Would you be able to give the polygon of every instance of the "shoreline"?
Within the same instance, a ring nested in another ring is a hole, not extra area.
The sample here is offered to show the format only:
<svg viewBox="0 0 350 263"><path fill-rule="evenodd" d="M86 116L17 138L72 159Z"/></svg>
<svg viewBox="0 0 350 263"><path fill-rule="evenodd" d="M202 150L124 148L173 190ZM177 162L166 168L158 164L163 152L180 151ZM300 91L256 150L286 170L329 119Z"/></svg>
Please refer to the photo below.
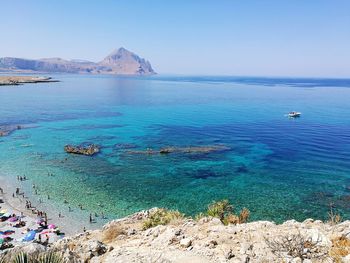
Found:
<svg viewBox="0 0 350 263"><path fill-rule="evenodd" d="M50 77L41 77L35 76L37 77L29 76L0 76L0 86L16 85L20 85L30 83L42 83L55 82L59 82L59 80L55 80Z"/></svg>
<svg viewBox="0 0 350 263"><path fill-rule="evenodd" d="M35 197L35 195L30 192L24 184L30 183L30 179L23 181L13 181L12 178L6 178L4 175L0 174L0 184L3 192L0 196L4 203L0 204L1 210L6 209L11 213L19 214L23 213L30 222L36 222L38 216L29 210L25 208L25 200L31 201L33 209L36 209L47 213L48 220L48 224L55 224L65 235L65 237L74 235L83 232L84 226L86 230L93 230L101 228L101 225L94 222L89 224L88 218L84 221L75 213L73 208L70 212L63 211L63 212L56 208L54 203L46 200L41 203ZM14 197L12 195L15 191L18 187L23 196L19 195ZM58 214L62 214L61 218Z"/></svg>

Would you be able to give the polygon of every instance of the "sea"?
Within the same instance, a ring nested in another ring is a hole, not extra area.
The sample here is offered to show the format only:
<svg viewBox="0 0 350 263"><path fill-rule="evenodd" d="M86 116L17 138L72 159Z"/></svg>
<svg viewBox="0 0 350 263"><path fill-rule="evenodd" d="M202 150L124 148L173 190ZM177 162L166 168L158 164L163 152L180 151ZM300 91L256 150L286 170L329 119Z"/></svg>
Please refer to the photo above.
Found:
<svg viewBox="0 0 350 263"><path fill-rule="evenodd" d="M0 137L0 174L10 181L16 181L18 176L26 176L28 180L24 187L38 202L43 200L64 213L68 213L68 205L76 214L85 213L104 214L98 224L142 210L157 207L175 209L191 217L204 211L211 202L228 198L236 212L245 207L251 211L250 220L270 220L279 223L289 219L302 220L309 218L327 220L330 210L341 215L345 220L350 218L350 79L328 79L208 76L177 76L123 77L96 75L57 74L50 76L61 82L30 84L0 87L0 127L19 125L23 128L14 131L8 136ZM97 144L102 151L94 156L71 155L65 152L63 147L68 144L75 145ZM300 118L290 118L286 115L291 111L301 112ZM175 151L165 154L158 153L164 147L171 147ZM84 210L79 209L80 204L84 205Z"/></svg>

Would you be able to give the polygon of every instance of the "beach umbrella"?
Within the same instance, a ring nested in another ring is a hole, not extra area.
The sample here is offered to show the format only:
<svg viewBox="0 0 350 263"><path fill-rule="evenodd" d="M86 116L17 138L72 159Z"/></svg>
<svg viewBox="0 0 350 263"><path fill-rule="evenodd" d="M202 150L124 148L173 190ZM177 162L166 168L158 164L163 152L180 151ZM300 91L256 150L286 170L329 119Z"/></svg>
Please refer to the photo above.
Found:
<svg viewBox="0 0 350 263"><path fill-rule="evenodd" d="M5 213L0 217L10 217L12 215L9 213Z"/></svg>
<svg viewBox="0 0 350 263"><path fill-rule="evenodd" d="M16 232L12 230L6 230L1 232L0 233L2 235L10 235Z"/></svg>
<svg viewBox="0 0 350 263"><path fill-rule="evenodd" d="M0 214L4 214L8 212L6 211L8 210L4 209L0 211Z"/></svg>
<svg viewBox="0 0 350 263"><path fill-rule="evenodd" d="M7 220L10 222L14 222L18 220L18 217L12 217Z"/></svg>
<svg viewBox="0 0 350 263"><path fill-rule="evenodd" d="M55 229L57 227L53 224L49 224L48 227L50 229Z"/></svg>
<svg viewBox="0 0 350 263"><path fill-rule="evenodd" d="M36 232L32 230L33 231L28 232L26 235L23 239L23 241L30 241L34 240L36 233Z"/></svg>
<svg viewBox="0 0 350 263"><path fill-rule="evenodd" d="M47 230L43 230L43 231L39 233L42 234L48 234L52 233L52 230L48 229L45 229Z"/></svg>

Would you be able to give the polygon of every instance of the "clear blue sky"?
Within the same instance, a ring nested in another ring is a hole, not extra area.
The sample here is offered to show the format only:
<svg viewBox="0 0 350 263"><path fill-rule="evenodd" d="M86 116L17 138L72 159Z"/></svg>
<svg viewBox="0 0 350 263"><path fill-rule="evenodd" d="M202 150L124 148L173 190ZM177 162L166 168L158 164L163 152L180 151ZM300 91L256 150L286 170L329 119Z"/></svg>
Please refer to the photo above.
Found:
<svg viewBox="0 0 350 263"><path fill-rule="evenodd" d="M350 1L346 0L232 0L180 0L168 1L162 0L116 1L41 0L2 0L0 6L0 57L9 56L30 58L59 57L70 59L77 58L98 61L114 49L122 46L150 60L156 71L160 73L188 74L281 76L317 76L350 77Z"/></svg>

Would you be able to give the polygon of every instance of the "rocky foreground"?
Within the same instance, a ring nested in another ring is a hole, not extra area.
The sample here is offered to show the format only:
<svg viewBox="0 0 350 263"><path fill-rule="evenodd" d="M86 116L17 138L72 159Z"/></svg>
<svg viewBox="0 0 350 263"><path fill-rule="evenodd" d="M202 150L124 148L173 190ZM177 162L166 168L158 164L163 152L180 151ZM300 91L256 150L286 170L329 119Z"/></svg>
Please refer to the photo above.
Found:
<svg viewBox="0 0 350 263"><path fill-rule="evenodd" d="M293 220L277 225L272 222L264 221L225 226L218 218L206 217L196 220L186 218L173 221L166 225L159 225L145 230L145 223L154 209L140 212L123 219L113 221L104 226L102 230L88 231L75 236L62 239L47 247L34 243L13 248L3 251L8 261L19 251L26 252L30 254L48 251L54 251L62 254L68 262L180 262L262 262L350 262L350 220L335 225L309 219L301 223Z"/></svg>

